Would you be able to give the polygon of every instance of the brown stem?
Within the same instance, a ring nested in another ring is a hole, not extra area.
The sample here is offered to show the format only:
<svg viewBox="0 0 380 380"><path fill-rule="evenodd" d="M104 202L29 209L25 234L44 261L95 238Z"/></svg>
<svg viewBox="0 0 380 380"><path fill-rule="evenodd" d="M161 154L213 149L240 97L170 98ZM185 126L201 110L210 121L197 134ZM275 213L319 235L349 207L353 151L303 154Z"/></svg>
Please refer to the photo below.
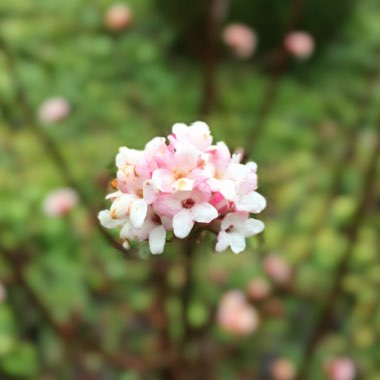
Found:
<svg viewBox="0 0 380 380"><path fill-rule="evenodd" d="M350 261L362 222L366 214L367 208L373 196L376 178L376 169L380 155L380 127L377 139L368 168L365 174L362 193L355 213L350 224L345 231L348 238L347 247L336 270L334 283L324 306L317 321L310 338L306 344L304 359L298 374L296 380L303 380L309 378L309 370L313 356L319 342L323 337L330 326L333 318L336 304L343 292L342 283L345 276L348 271Z"/></svg>
<svg viewBox="0 0 380 380"><path fill-rule="evenodd" d="M170 334L169 325L170 323L168 314L166 310L167 305L166 304L170 296L170 289L168 285L168 280L167 278L170 267L163 257L157 257L151 259L151 265L152 277L151 275L152 285L156 292L155 303L154 301L153 309L154 315L152 316L154 320L153 322L156 326L159 333L159 341L158 350L161 352L173 352L173 343ZM178 371L175 364L178 360L177 356L173 362L174 365L162 368L160 372L160 377L164 380L176 380Z"/></svg>
<svg viewBox="0 0 380 380"><path fill-rule="evenodd" d="M204 120L208 116L214 107L216 100L217 91L216 86L216 82L218 54L218 38L220 27L225 15L228 6L229 0L208 0L209 2L208 13L205 22L205 39L201 53L201 63L203 80L200 107L200 115Z"/></svg>
<svg viewBox="0 0 380 380"><path fill-rule="evenodd" d="M193 339L193 331L189 316L189 311L194 284L193 277L194 253L195 246L198 236L197 232L195 235L183 240L181 243L184 274L184 278L181 291L179 295L181 303L182 313L182 323L183 328L179 351L181 356L179 361L180 371L181 375L179 379L183 380L189 378L189 373L193 370L188 355L188 348Z"/></svg>

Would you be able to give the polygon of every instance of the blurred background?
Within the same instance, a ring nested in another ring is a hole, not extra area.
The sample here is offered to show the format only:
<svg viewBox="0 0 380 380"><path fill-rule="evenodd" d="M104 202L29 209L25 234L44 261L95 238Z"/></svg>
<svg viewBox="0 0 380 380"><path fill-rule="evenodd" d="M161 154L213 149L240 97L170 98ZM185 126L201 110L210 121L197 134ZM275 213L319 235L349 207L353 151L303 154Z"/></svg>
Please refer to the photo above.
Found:
<svg viewBox="0 0 380 380"><path fill-rule="evenodd" d="M237 380L380 380L380 262L379 258L380 222L379 132L380 114L380 3L376 0L192 0L131 0L115 3L108 0L0 0L0 379L96 379L145 380L156 379ZM231 149L241 149L259 165L259 190L269 202L261 218L266 222L265 236L251 239L247 250L239 255L214 253L214 237L208 235L197 246L191 262L183 261L182 248L174 239L162 257L150 257L145 243L136 245L134 254L121 252L116 235L107 234L97 226L96 219L113 174L113 161L119 145L140 149L151 137L169 134L174 122L190 123L200 119L208 121L216 141L224 140Z"/></svg>

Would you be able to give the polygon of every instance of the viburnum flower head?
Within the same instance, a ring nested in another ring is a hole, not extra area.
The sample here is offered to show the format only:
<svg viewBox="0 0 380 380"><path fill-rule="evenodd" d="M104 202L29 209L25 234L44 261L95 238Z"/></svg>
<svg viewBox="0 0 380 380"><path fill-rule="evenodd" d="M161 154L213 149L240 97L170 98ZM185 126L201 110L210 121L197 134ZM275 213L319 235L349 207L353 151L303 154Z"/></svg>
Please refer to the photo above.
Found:
<svg viewBox="0 0 380 380"><path fill-rule="evenodd" d="M257 165L252 162L241 164L241 154L231 154L225 143L219 142L213 145L213 140L207 123L198 121L189 126L178 123L173 126L172 133L167 138L157 137L148 142L143 151L121 147L116 157L117 175L113 183L117 190L106 197L112 202L110 209L101 211L98 218L105 228L119 228L125 246L128 247L131 240L149 241L150 251L154 254L163 253L167 232L172 231L177 238L184 239L194 230L204 228L217 232L216 251L222 251L229 247L236 253L242 252L246 246L245 238L250 237L263 231L265 225L260 221L250 217L250 213L259 213L266 207L265 198L257 192Z"/></svg>

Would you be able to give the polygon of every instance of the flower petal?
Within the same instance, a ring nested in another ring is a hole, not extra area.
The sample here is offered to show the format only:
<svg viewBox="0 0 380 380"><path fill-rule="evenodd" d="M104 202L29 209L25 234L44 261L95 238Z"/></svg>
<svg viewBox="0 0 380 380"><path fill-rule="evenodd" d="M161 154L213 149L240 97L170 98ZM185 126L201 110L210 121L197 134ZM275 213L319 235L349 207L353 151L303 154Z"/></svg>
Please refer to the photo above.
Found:
<svg viewBox="0 0 380 380"><path fill-rule="evenodd" d="M236 209L240 211L244 211L254 213L258 213L262 211L266 206L266 201L264 197L260 194L254 191L240 197L239 198L235 203L236 207Z"/></svg>
<svg viewBox="0 0 380 380"><path fill-rule="evenodd" d="M150 205L151 204L156 200L159 194L159 190L157 188L154 184L152 180L145 180L143 184L143 197L146 202Z"/></svg>
<svg viewBox="0 0 380 380"><path fill-rule="evenodd" d="M234 182L230 180L221 180L220 183L220 193L228 200L233 200L236 195L236 186Z"/></svg>
<svg viewBox="0 0 380 380"><path fill-rule="evenodd" d="M187 172L195 168L196 168L199 156L199 152L194 146L190 145L179 145L174 155L175 162L177 169L177 170Z"/></svg>
<svg viewBox="0 0 380 380"><path fill-rule="evenodd" d="M164 227L162 226L157 226L150 231L149 236L149 244L150 250L152 254L159 254L163 253L166 240L166 231Z"/></svg>
<svg viewBox="0 0 380 380"><path fill-rule="evenodd" d="M192 218L192 215L190 211L186 209L184 209L175 215L173 219L173 231L175 236L179 238L184 238L188 236L194 224L194 222Z"/></svg>
<svg viewBox="0 0 380 380"><path fill-rule="evenodd" d="M131 224L127 221L126 221L123 226L120 232L120 238L123 239L129 239L133 238L132 228Z"/></svg>
<svg viewBox="0 0 380 380"><path fill-rule="evenodd" d="M186 178L179 178L173 185L174 192L175 191L190 191L193 189L195 180L190 179Z"/></svg>
<svg viewBox="0 0 380 380"><path fill-rule="evenodd" d="M205 202L194 205L194 206L191 210L192 216L194 220L195 221L201 223L210 223L213 219L217 218L218 214L217 210L210 204L206 202Z"/></svg>
<svg viewBox="0 0 380 380"><path fill-rule="evenodd" d="M123 224L124 222L123 220L117 219L112 218L111 213L109 210L102 210L104 211L100 211L98 215L98 218L102 226L106 228L115 228Z"/></svg>
<svg viewBox="0 0 380 380"><path fill-rule="evenodd" d="M262 221L251 218L245 222L243 229L244 236L247 237L255 235L262 232L264 230L265 226L263 222Z"/></svg>
<svg viewBox="0 0 380 380"><path fill-rule="evenodd" d="M221 229L224 230L228 229L231 225L235 228L241 226L248 218L248 214L246 213L233 213L231 212L226 215L223 219L221 225Z"/></svg>
<svg viewBox="0 0 380 380"><path fill-rule="evenodd" d="M173 184L175 180L174 176L172 172L166 169L158 169L153 172L152 176L152 180L154 184L160 191L164 192L169 193L173 192Z"/></svg>
<svg viewBox="0 0 380 380"><path fill-rule="evenodd" d="M243 251L246 247L246 242L244 236L238 233L233 232L228 234L229 236L229 243L233 252L236 254L237 254Z"/></svg>
<svg viewBox="0 0 380 380"><path fill-rule="evenodd" d="M162 195L154 202L153 207L154 211L161 216L161 215L171 217L178 213L178 212L182 210L182 206L181 203L182 199L180 198L175 197L174 195L170 195L166 194L167 195Z"/></svg>
<svg viewBox="0 0 380 380"><path fill-rule="evenodd" d="M226 232L222 231L218 234L217 241L218 239L215 249L217 252L221 252L227 249L229 245L228 235Z"/></svg>
<svg viewBox="0 0 380 380"><path fill-rule="evenodd" d="M123 194L115 199L111 206L111 214L112 218L116 219L125 218L128 214L130 210L131 205L133 202L135 198L134 196L127 194Z"/></svg>
<svg viewBox="0 0 380 380"><path fill-rule="evenodd" d="M132 224L136 229L141 228L143 224L147 214L147 203L142 199L140 199L133 202L130 209L130 220Z"/></svg>

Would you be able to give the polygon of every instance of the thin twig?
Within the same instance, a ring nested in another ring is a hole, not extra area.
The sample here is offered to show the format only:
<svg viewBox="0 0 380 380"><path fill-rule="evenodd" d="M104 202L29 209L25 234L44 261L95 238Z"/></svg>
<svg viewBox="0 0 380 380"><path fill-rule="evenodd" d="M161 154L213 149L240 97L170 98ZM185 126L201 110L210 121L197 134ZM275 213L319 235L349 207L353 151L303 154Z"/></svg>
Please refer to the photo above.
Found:
<svg viewBox="0 0 380 380"><path fill-rule="evenodd" d="M225 16L229 4L229 0L208 0L208 13L204 23L205 37L201 53L202 78L203 78L200 107L200 115L204 120L209 115L215 105L217 92L216 83L218 56L218 37L221 24Z"/></svg>

